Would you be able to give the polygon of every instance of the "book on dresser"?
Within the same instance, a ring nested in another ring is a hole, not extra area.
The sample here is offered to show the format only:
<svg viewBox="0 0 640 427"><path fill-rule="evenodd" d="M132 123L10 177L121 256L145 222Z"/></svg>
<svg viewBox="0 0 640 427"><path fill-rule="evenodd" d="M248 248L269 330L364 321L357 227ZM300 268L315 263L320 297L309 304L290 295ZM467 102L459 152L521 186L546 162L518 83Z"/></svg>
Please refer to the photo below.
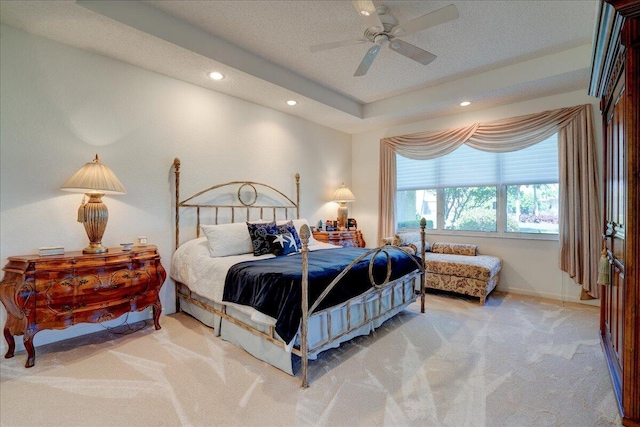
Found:
<svg viewBox="0 0 640 427"><path fill-rule="evenodd" d="M40 247L39 250L39 256L43 256L60 255L64 254L64 247L62 246L48 246L46 247Z"/></svg>
<svg viewBox="0 0 640 427"><path fill-rule="evenodd" d="M128 312L140 311L152 306L154 327L160 329L159 318L162 308L158 292L166 279L166 273L160 261L160 256L155 246L134 247L126 251L121 248L111 248L104 254L84 254L80 251L44 256L37 255L15 256L8 257L8 263L3 267L4 274L0 287L0 299L7 310L7 319L3 332L9 347L5 358L13 357L15 348L14 336L24 335L24 345L27 352L26 368L35 364L35 352L33 339L37 332L47 329L63 329L79 323L97 323L115 319Z"/></svg>

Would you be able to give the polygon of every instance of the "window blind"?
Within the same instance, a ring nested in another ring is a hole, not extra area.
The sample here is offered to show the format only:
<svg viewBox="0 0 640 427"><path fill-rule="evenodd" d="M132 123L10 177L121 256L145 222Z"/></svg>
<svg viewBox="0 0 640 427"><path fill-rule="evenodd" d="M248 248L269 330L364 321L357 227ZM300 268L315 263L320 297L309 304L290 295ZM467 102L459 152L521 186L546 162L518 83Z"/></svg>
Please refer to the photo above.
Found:
<svg viewBox="0 0 640 427"><path fill-rule="evenodd" d="M447 155L432 160L415 160L396 155L397 169L397 189L400 191L430 188L526 184L535 184L559 182L557 133L542 142L518 151L503 153L493 153L477 150L464 145Z"/></svg>

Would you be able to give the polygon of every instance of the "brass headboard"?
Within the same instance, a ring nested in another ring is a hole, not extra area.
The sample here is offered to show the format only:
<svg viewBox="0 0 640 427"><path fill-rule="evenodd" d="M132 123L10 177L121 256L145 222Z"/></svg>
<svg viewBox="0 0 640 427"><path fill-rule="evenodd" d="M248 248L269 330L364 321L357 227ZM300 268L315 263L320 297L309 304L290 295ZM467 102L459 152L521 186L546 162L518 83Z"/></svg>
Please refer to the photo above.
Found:
<svg viewBox="0 0 640 427"><path fill-rule="evenodd" d="M219 213L221 209L229 209L231 214L231 222L235 222L236 210L242 210L246 211L246 220L250 219L252 211L259 211L259 218L263 218L265 211L271 211L274 221L279 213L283 213L284 219L289 219L289 209L294 210L296 219L300 218L300 173L295 173L296 191L296 202L282 192L267 184L251 181L234 181L215 185L194 194L184 200L180 200L180 160L176 157L173 161L175 177L175 249L179 247L180 221L180 208L196 208L196 236L200 237L201 209L214 210L214 223L218 225ZM230 203L219 204L213 203L196 203L195 199L209 192L223 188L224 187L236 187L234 200ZM256 204L260 194L258 189L269 191L281 198L282 202L266 205ZM254 200L243 200L242 189L252 190Z"/></svg>

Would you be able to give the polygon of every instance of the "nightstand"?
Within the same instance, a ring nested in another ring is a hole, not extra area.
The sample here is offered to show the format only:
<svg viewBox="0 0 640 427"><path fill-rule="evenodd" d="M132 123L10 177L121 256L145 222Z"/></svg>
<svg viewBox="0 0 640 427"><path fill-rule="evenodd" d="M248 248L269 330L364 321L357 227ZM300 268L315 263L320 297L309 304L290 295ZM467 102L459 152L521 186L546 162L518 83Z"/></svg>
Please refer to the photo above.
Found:
<svg viewBox="0 0 640 427"><path fill-rule="evenodd" d="M35 362L34 335L43 329L64 329L78 323L96 323L112 320L128 312L139 311L151 306L153 310L154 327L160 329L159 319L162 307L158 293L167 275L160 261L160 256L155 246L137 246L126 252L120 248L111 248L104 254L84 254L80 251L51 256L32 255L8 257L8 262L3 269L5 273L0 286L0 299L7 310L7 321L4 328L4 335L9 346L5 358L13 357L15 348L14 336L24 335L24 345L28 354L25 366L30 368Z"/></svg>
<svg viewBox="0 0 640 427"><path fill-rule="evenodd" d="M342 231L317 231L312 233L314 238L318 241L346 247L356 247L365 248L366 243L360 230L346 230Z"/></svg>

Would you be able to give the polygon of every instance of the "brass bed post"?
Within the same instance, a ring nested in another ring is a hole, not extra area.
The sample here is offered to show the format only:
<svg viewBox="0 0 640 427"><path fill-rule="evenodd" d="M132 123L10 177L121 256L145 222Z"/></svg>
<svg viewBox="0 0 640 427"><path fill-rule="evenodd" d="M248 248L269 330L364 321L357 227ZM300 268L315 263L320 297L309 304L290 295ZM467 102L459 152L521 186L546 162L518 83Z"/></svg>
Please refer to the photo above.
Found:
<svg viewBox="0 0 640 427"><path fill-rule="evenodd" d="M296 219L300 219L300 174L296 172L295 176L296 184Z"/></svg>
<svg viewBox="0 0 640 427"><path fill-rule="evenodd" d="M176 157L174 160L175 188L175 245L174 250L177 250L179 243L179 203L180 205L179 196L180 172L180 160ZM180 312L180 299L178 291L178 286L176 283L175 290L175 298L176 312Z"/></svg>
<svg viewBox="0 0 640 427"><path fill-rule="evenodd" d="M300 237L302 241L302 276L301 280L302 296L301 306L302 310L300 347L301 353L301 363L302 387L307 389L308 385L308 375L307 377L308 363L308 306L308 244L311 233L309 228L307 225L303 225L300 233Z"/></svg>
<svg viewBox="0 0 640 427"><path fill-rule="evenodd" d="M178 158L174 158L174 163L173 161L174 166L175 182L175 198L176 196L175 203L175 245L174 250L177 250L179 243L179 195L180 173L180 161Z"/></svg>
<svg viewBox="0 0 640 427"><path fill-rule="evenodd" d="M425 231L426 225L426 219L422 218L420 221L420 225L421 231L420 230L421 240L421 261L423 269L421 273L421 282L420 286L421 308L421 313L425 313L425 292L426 270L426 263L425 259L426 245L426 235Z"/></svg>

